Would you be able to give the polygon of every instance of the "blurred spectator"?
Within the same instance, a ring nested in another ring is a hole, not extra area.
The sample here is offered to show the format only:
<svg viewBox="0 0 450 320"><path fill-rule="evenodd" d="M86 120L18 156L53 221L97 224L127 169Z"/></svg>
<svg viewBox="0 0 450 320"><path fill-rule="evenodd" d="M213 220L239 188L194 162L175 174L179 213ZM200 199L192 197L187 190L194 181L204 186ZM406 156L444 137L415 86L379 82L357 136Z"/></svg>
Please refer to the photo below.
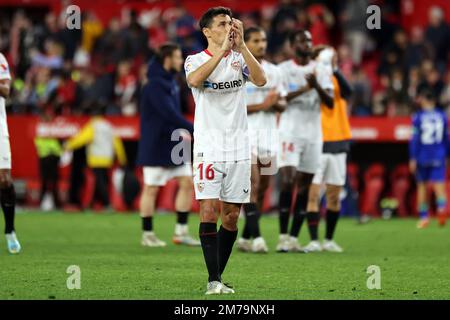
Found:
<svg viewBox="0 0 450 320"><path fill-rule="evenodd" d="M345 41L349 46L353 62L357 65L361 64L363 54L367 39L366 24L367 15L365 13L368 6L368 0L353 0L344 2L344 9L341 15L341 20L343 25Z"/></svg>
<svg viewBox="0 0 450 320"><path fill-rule="evenodd" d="M44 24L40 24L34 27L33 26L34 32L34 43L41 52L45 50L44 46L45 40L49 39L53 40L56 39L59 30L58 26L57 19L54 13L48 13L45 17Z"/></svg>
<svg viewBox="0 0 450 320"><path fill-rule="evenodd" d="M63 48L63 58L66 63L70 64L74 58L77 49L80 43L85 32L78 29L68 29L66 26L66 17L64 11L64 15L60 15L59 20L59 30L55 36L55 40L60 43Z"/></svg>
<svg viewBox="0 0 450 320"><path fill-rule="evenodd" d="M331 43L331 39L329 31L333 26L335 22L334 16L331 13L324 5L316 4L308 7L307 12L309 20L309 29L311 33L314 45L326 44L327 45Z"/></svg>
<svg viewBox="0 0 450 320"><path fill-rule="evenodd" d="M103 31L103 28L101 23L93 12L89 11L86 16L83 22L82 27L83 32L82 35L81 48L86 52L91 52L95 43L96 39L100 37Z"/></svg>
<svg viewBox="0 0 450 320"><path fill-rule="evenodd" d="M62 71L58 73L58 78L51 80L56 83L52 85L57 87L53 90L52 90L49 96L47 101L48 107L53 106L54 113L59 114L68 115L72 113L72 111L76 96L76 83L72 79L70 73L66 71Z"/></svg>
<svg viewBox="0 0 450 320"><path fill-rule="evenodd" d="M446 78L446 83L444 88L440 97L440 103L445 111L450 117L450 69L447 73Z"/></svg>
<svg viewBox="0 0 450 320"><path fill-rule="evenodd" d="M434 58L436 62L436 66L440 74L443 74L445 70L447 64L448 54L450 47L450 28L444 18L444 12L440 7L434 6L429 9L429 24L426 30L425 36L426 40L430 43L435 52Z"/></svg>
<svg viewBox="0 0 450 320"><path fill-rule="evenodd" d="M387 45L383 51L383 56L379 68L378 73L384 75L388 75L392 73L396 69L400 68L402 72L406 70L405 60L406 52L408 45L408 40L406 34L403 30L398 30L395 34L392 42Z"/></svg>
<svg viewBox="0 0 450 320"><path fill-rule="evenodd" d="M95 107L97 99L97 95L95 85L95 76L91 70L85 69L81 69L79 75L79 80L76 87L76 98L73 110L73 114L77 115L84 114L90 114Z"/></svg>
<svg viewBox="0 0 450 320"><path fill-rule="evenodd" d="M50 78L50 69L45 67L36 69L36 74L29 74L25 83L25 86L22 97L22 101L26 106L28 111L34 113L38 113L41 108L47 101L49 94L49 89L48 85Z"/></svg>
<svg viewBox="0 0 450 320"><path fill-rule="evenodd" d="M52 69L58 69L62 68L63 64L63 56L62 58L63 49L60 44L52 40L46 40L44 46L44 54L38 51L34 51L31 55L32 59L32 66L40 67L44 67Z"/></svg>
<svg viewBox="0 0 450 320"><path fill-rule="evenodd" d="M148 30L149 36L151 40L150 44L153 49L159 48L158 47L169 40L168 39L167 33L163 25L162 17L158 16L157 17L153 17L151 24Z"/></svg>
<svg viewBox="0 0 450 320"><path fill-rule="evenodd" d="M375 0L370 2L373 4L375 2L376 4L381 6L381 19L380 23L381 27L380 29L375 29L369 30L369 33L376 43L376 47L379 49L384 49L393 42L394 36L399 29L401 29L399 24L400 18L399 8L396 4L400 1L385 1L381 4L379 0L377 4Z"/></svg>
<svg viewBox="0 0 450 320"><path fill-rule="evenodd" d="M338 55L339 66L341 71L346 78L350 78L353 71L353 62L350 54L350 50L348 46L344 44L340 45L337 51Z"/></svg>
<svg viewBox="0 0 450 320"><path fill-rule="evenodd" d="M412 28L410 42L407 47L405 59L406 67L408 71L414 67L418 67L423 60L432 58L432 51L429 44L424 41L424 32L422 28L418 26L415 26Z"/></svg>
<svg viewBox="0 0 450 320"><path fill-rule="evenodd" d="M15 69L17 77L24 78L25 75L31 63L29 54L31 49L34 45L33 41L34 37L33 35L31 22L25 15L23 11L19 10L13 17L10 30L9 41L9 49L11 61L11 66Z"/></svg>
<svg viewBox="0 0 450 320"><path fill-rule="evenodd" d="M271 27L268 38L268 49L269 53L275 53L284 43L286 39L288 32L292 30L296 27L297 21L297 7L293 5L292 1L288 0L280 0L279 8L272 20Z"/></svg>
<svg viewBox="0 0 450 320"><path fill-rule="evenodd" d="M430 70L424 73L424 78L420 84L418 89L419 93L422 89L428 89L432 91L434 97L440 97L444 88L444 82L443 82L437 69L433 66Z"/></svg>
<svg viewBox="0 0 450 320"><path fill-rule="evenodd" d="M405 77L402 69L398 68L392 71L389 78L389 85L387 89L386 96L386 101L388 105L387 116L407 116L409 113L409 109L408 105L409 99L407 89L407 85Z"/></svg>
<svg viewBox="0 0 450 320"><path fill-rule="evenodd" d="M142 94L142 90L147 82L148 82L147 73L148 68L148 64L147 63L140 66L138 72L138 76L137 80L138 80L135 93L135 98L134 96L135 101L140 102L141 100ZM140 113L139 105L140 105L138 102L138 108L137 112Z"/></svg>
<svg viewBox="0 0 450 320"><path fill-rule="evenodd" d="M131 66L129 61L123 61L119 63L117 70L117 74L115 87L116 103L122 108L121 113L124 115L131 116L136 114L137 110L136 101L134 101L135 94L137 87L137 80L135 75L131 73Z"/></svg>
<svg viewBox="0 0 450 320"><path fill-rule="evenodd" d="M421 79L420 70L418 67L414 67L409 70L409 71L407 79L408 79L408 85L407 92L409 100L411 103L415 101L418 93L418 90Z"/></svg>
<svg viewBox="0 0 450 320"><path fill-rule="evenodd" d="M351 110L352 108L352 114L359 116L367 116L371 115L370 103L371 95L371 88L370 83L367 82L367 76L364 71L361 67L355 67L352 75L350 79L354 90L350 100Z"/></svg>
<svg viewBox="0 0 450 320"><path fill-rule="evenodd" d="M139 112L137 107L145 77L146 62L153 56L153 48L169 40L180 45L184 56L201 51L205 45L193 13L184 8L182 2L163 8L157 6L137 12L123 6L120 17L100 22L100 12L82 12L82 30L70 30L65 27L65 11L51 12L38 19L22 9L10 16L0 13L0 48L5 52L15 75L9 105L8 112L25 113L37 113L44 108L51 107L54 112L66 115L76 115L89 114L100 107L107 115L133 115ZM442 97L445 106L448 84L442 80L447 70L450 31L442 9L430 5L429 22L426 27L412 26L410 36L401 29L398 23L402 19L399 1L367 0L339 1L281 0L276 4L262 2L260 8L252 11L235 12L236 16L244 21L246 27L253 25L263 25L268 31L268 59L275 63L289 59L292 53L285 40L289 32L297 28L303 28L312 32L315 43L331 44L338 50L341 71L356 87L356 96L352 102L352 114L357 115L401 115L409 112L419 87L427 86ZM366 11L369 4L381 5L381 29L367 32L366 23L367 15ZM181 99L183 111L193 112L191 92L186 85L184 77L179 76ZM62 8L69 4L71 0L62 0ZM340 19L336 28L336 18Z"/></svg>
<svg viewBox="0 0 450 320"><path fill-rule="evenodd" d="M121 32L120 21L114 17L109 22L108 28L105 31L97 40L95 45L94 50L95 55L101 57L103 60L105 65L115 65L123 58L125 54L124 39Z"/></svg>
<svg viewBox="0 0 450 320"><path fill-rule="evenodd" d="M147 31L143 29L138 20L136 11L127 11L123 22L124 26L121 33L122 33L124 47L122 59L127 59L131 60L135 59L140 56L146 56L148 49L148 36Z"/></svg>

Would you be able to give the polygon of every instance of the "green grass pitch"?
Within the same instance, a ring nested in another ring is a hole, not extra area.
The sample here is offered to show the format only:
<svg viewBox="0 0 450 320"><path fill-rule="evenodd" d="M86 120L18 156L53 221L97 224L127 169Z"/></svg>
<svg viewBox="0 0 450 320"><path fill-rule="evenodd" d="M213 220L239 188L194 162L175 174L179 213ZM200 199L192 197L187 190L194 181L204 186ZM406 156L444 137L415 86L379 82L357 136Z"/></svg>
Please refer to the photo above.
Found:
<svg viewBox="0 0 450 320"><path fill-rule="evenodd" d="M234 250L223 277L225 282L232 283L236 291L236 295L205 297L206 272L201 249L172 245L171 240L175 219L173 215L158 215L154 221L156 231L159 237L168 242L168 248L143 248L140 244L140 220L138 215L85 213L75 214L29 212L17 214L16 223L23 250L18 256L12 256L7 253L4 237L0 242L0 299L238 299L450 299L450 227L440 229L434 220L428 229L418 231L415 227L415 220L375 220L365 225L358 225L352 219L341 219L338 226L336 240L346 249L344 253L281 254L274 251L278 234L278 220L272 216L262 217L261 222L262 231L272 251L268 255L242 253ZM65 282L69 276L66 272L69 265L78 265L81 270L81 289L69 290ZM366 270L372 264L381 268L381 290L369 290L366 285L369 275ZM191 215L190 226L192 233L197 234L198 220L197 215ZM300 242L305 245L308 235L304 225ZM325 230L321 222L321 236Z"/></svg>

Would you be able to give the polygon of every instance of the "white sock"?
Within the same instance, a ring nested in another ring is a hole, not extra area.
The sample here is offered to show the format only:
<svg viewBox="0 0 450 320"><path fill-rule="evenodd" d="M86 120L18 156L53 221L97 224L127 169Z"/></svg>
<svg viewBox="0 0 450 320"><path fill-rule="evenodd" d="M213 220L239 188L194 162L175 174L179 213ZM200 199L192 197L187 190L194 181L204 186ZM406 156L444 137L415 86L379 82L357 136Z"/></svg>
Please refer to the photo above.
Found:
<svg viewBox="0 0 450 320"><path fill-rule="evenodd" d="M10 232L12 233L6 234L5 235L5 236L8 242L9 241L17 241L17 239L16 235L14 231Z"/></svg>

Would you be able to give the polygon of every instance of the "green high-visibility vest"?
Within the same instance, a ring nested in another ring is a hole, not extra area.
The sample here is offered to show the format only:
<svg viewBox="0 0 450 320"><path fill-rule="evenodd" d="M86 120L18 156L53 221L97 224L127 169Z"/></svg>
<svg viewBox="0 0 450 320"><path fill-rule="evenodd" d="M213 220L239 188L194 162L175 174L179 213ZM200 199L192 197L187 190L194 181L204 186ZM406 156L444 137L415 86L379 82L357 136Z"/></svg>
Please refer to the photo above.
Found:
<svg viewBox="0 0 450 320"><path fill-rule="evenodd" d="M36 137L35 140L35 144L37 151L39 157L41 158L46 157L52 155L61 156L63 152L63 150L60 143L58 139L52 138Z"/></svg>

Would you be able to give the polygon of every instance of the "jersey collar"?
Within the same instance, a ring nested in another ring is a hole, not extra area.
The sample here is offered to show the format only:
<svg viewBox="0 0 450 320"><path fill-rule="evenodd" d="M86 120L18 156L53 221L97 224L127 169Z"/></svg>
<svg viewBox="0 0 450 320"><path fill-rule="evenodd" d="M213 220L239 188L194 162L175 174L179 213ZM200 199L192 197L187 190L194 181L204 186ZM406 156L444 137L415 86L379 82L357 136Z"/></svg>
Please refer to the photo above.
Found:
<svg viewBox="0 0 450 320"><path fill-rule="evenodd" d="M204 52L208 55L212 57L214 55L207 49L205 49ZM224 58L228 56L231 52L231 50L229 50L224 56Z"/></svg>

